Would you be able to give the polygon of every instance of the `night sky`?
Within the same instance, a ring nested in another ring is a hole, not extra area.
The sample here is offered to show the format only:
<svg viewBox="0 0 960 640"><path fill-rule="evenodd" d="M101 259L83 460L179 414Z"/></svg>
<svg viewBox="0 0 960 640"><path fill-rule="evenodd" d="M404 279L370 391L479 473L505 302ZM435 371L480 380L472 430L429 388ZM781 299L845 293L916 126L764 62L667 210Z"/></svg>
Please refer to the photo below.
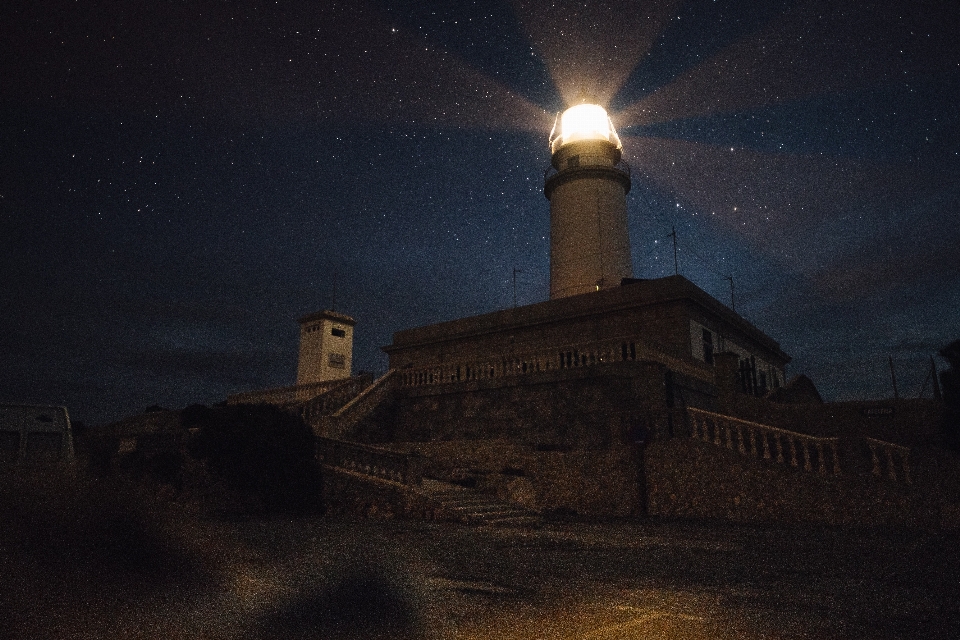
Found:
<svg viewBox="0 0 960 640"><path fill-rule="evenodd" d="M635 178L628 202L635 277L656 278L674 273L671 228L677 231L680 273L728 305L732 276L737 311L774 338L794 359L787 373L809 375L827 400L891 397L888 356L894 359L901 395L917 397L935 351L960 336L960 7L955 0L604 2L216 2L34 2L3 2L0 21L0 401L65 404L74 418L97 424L157 405L173 408L222 400L228 393L294 383L299 316L332 306L357 318L354 370L385 371L387 360L379 348L398 330L512 306L514 270L519 305L546 300L549 282L549 205L542 190L549 132L556 112L585 95L608 106Z"/></svg>

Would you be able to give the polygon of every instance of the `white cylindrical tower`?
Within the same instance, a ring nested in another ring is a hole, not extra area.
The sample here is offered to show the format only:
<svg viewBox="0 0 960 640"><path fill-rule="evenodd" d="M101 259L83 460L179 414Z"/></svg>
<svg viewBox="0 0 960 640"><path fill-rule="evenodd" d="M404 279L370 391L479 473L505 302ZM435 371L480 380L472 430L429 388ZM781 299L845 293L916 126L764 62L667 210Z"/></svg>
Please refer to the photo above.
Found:
<svg viewBox="0 0 960 640"><path fill-rule="evenodd" d="M558 119L550 138L552 156L551 167L546 173L544 191L551 204L551 237L550 298L554 299L619 286L622 278L632 278L632 267L626 211L626 196L631 186L629 167L621 161L622 145L606 112L600 105L580 104L566 110Z"/></svg>

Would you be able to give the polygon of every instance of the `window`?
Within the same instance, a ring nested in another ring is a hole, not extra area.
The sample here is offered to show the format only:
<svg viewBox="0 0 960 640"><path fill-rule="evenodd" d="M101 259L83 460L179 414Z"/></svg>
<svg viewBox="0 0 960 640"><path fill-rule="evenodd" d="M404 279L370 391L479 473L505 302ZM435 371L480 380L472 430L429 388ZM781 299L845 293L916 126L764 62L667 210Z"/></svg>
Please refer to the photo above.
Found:
<svg viewBox="0 0 960 640"><path fill-rule="evenodd" d="M341 354L334 353L330 353L328 359L329 366L333 368L345 368L345 356Z"/></svg>
<svg viewBox="0 0 960 640"><path fill-rule="evenodd" d="M331 329L331 335L342 338L345 337L346 333L344 329L335 327Z"/></svg>
<svg viewBox="0 0 960 640"><path fill-rule="evenodd" d="M703 329L702 333L703 347L703 354L704 362L712 365L714 362L714 349L712 333L708 329Z"/></svg>

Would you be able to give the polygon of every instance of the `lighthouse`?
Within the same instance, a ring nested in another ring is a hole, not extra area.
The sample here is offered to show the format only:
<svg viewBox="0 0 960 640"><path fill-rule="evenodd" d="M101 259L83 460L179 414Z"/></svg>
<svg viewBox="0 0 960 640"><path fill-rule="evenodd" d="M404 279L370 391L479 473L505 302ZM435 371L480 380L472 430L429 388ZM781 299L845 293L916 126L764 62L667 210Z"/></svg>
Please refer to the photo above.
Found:
<svg viewBox="0 0 960 640"><path fill-rule="evenodd" d="M622 144L604 108L594 104L579 104L568 109L559 116L550 135L551 165L545 176L544 193L550 204L551 225L550 298L555 299L619 286L622 279L633 277L626 212L626 195L631 187L629 168L622 160Z"/></svg>

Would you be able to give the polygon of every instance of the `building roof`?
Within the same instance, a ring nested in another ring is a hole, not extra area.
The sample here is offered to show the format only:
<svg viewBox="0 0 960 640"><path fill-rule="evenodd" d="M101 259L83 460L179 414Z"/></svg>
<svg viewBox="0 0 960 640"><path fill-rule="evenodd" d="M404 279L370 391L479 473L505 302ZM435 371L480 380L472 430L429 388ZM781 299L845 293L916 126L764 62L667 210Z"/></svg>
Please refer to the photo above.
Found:
<svg viewBox="0 0 960 640"><path fill-rule="evenodd" d="M734 327L748 337L786 362L792 358L780 349L778 343L739 315L682 276L676 275L658 279L627 281L619 287L551 300L515 308L395 332L392 344L382 348L387 353L449 340L465 338L615 311L626 310L670 302L683 301L696 305Z"/></svg>
<svg viewBox="0 0 960 640"><path fill-rule="evenodd" d="M0 428L33 431L62 431L70 428L70 420L66 407L53 405L4 404L0 404Z"/></svg>
<svg viewBox="0 0 960 640"><path fill-rule="evenodd" d="M355 319L344 314L330 310L324 310L312 313L302 317L298 321L300 325L324 319L327 319L352 326L356 324Z"/></svg>

